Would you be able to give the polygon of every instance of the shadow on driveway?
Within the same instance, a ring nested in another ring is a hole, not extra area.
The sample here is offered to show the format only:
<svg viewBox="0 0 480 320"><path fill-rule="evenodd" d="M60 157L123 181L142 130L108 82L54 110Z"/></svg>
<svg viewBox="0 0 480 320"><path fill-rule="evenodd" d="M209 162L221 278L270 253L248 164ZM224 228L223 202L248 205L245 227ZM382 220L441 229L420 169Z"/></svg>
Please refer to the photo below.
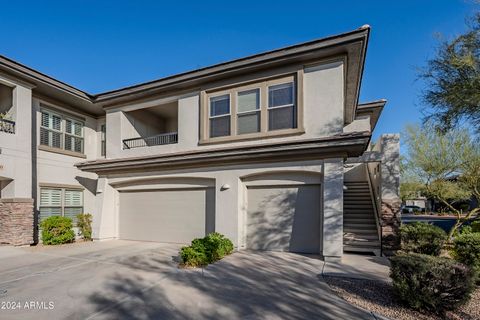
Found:
<svg viewBox="0 0 480 320"><path fill-rule="evenodd" d="M112 274L105 287L89 295L89 304L95 306L96 312L88 318L95 319L372 319L371 315L352 306L332 293L324 281L318 277L324 263L316 257L288 253L254 252L242 252L235 253L221 261L204 269L179 269L172 266L173 260L167 261L162 257L155 257L154 253L150 256L140 256L119 262L134 269L138 268L151 272L158 270L166 271L162 277L154 283L146 284L143 278L136 275L120 274Z"/></svg>

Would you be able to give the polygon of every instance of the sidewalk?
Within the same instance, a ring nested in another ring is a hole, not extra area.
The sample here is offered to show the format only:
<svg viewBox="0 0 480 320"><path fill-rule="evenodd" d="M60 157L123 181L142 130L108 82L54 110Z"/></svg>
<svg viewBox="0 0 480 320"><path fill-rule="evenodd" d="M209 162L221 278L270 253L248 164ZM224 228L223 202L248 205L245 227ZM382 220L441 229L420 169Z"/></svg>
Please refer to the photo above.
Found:
<svg viewBox="0 0 480 320"><path fill-rule="evenodd" d="M325 276L330 276L350 278L357 279L374 280L386 282L390 282L389 273L390 261L384 257L371 256L354 254L345 254L342 258L341 262L331 262L325 263L322 274Z"/></svg>

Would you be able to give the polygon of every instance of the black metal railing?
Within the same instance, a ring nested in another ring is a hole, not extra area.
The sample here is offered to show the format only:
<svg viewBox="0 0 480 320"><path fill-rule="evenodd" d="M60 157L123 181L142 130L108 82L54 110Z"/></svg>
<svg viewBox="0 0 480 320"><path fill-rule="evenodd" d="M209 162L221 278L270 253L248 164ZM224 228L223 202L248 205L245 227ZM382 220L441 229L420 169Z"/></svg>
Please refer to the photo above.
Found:
<svg viewBox="0 0 480 320"><path fill-rule="evenodd" d="M16 133L15 132L15 122L10 120L2 119L0 119L0 132L4 132L12 134Z"/></svg>
<svg viewBox="0 0 480 320"><path fill-rule="evenodd" d="M141 147L153 146L160 145L173 144L178 143L178 132L171 132L173 133L168 133L147 137L143 137L127 139L123 139L123 149L129 149Z"/></svg>

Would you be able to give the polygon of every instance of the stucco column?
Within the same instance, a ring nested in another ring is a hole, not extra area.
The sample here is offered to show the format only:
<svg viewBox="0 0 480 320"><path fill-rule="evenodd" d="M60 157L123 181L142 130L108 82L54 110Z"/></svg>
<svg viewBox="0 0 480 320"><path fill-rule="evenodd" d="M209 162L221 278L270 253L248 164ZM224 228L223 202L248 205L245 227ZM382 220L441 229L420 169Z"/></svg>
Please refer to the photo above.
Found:
<svg viewBox="0 0 480 320"><path fill-rule="evenodd" d="M343 158L332 158L324 161L324 165L323 172L324 176L323 189L323 242L323 254L325 261L339 260L343 253L343 168Z"/></svg>
<svg viewBox="0 0 480 320"><path fill-rule="evenodd" d="M110 239L118 237L117 228L118 201L117 192L113 187L109 185L107 177L99 177L97 186L97 190L95 198L95 210L93 214L92 225L92 237L97 240Z"/></svg>
<svg viewBox="0 0 480 320"><path fill-rule="evenodd" d="M238 196L239 190L238 176L228 171L224 171L217 177L215 187L215 231L223 234L232 241L235 246L239 248L238 221L238 204L239 198Z"/></svg>
<svg viewBox="0 0 480 320"><path fill-rule="evenodd" d="M383 252L388 255L392 253L400 248L400 243L399 230L401 222L400 216L401 216L400 208L401 204L400 193L400 138L399 134L385 134L381 136L380 145L382 157L381 168L381 197L382 201L381 205L382 231L382 242Z"/></svg>

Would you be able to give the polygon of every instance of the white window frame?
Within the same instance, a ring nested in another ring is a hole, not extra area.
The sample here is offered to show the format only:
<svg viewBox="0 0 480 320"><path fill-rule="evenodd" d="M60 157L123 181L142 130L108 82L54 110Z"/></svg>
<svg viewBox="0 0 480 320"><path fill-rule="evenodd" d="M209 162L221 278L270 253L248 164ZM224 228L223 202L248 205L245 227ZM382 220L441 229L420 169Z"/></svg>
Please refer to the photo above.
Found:
<svg viewBox="0 0 480 320"><path fill-rule="evenodd" d="M223 92L223 93L213 95L208 97L208 112L209 120L208 118L209 133L209 137L212 139L231 136L232 134L232 129L233 129L231 124L232 110L232 94ZM222 118L223 117L229 117L230 121L229 120L230 132L228 135L223 136L211 137L211 129L210 131L211 125L211 120L214 119ZM229 113L215 116L212 116L211 103L211 99L214 98L222 97L223 96L228 96L229 98Z"/></svg>
<svg viewBox="0 0 480 320"><path fill-rule="evenodd" d="M39 187L40 198L39 213L42 208L42 207L47 208L60 208L60 216L64 217L65 215L65 208L82 208L82 213L84 210L84 190L80 188L64 187L49 186ZM60 190L61 194L61 197L60 206L54 206L42 205L41 200L41 195L42 189L59 190ZM65 203L65 192L68 191L74 191L81 192L82 196L82 205L80 206L66 206ZM75 221L72 222L75 223Z"/></svg>
<svg viewBox="0 0 480 320"><path fill-rule="evenodd" d="M298 122L297 118L298 118L297 112L296 97L296 89L295 82L293 81L285 81L285 82L268 85L267 88L266 92L267 96L267 112L268 122L267 120L268 131L273 132L278 130L293 129L297 128L298 126ZM291 128L270 129L270 110L280 109L282 108L293 108L293 113L294 119L293 117L292 121L295 125ZM291 84L292 86L292 102L293 103L284 105L270 107L270 88L272 87L284 85L287 84Z"/></svg>
<svg viewBox="0 0 480 320"><path fill-rule="evenodd" d="M206 89L200 92L200 113L201 117L200 126L200 145L209 144L228 143L237 141L272 138L280 136L296 135L305 133L303 119L304 108L303 99L303 68L299 68L298 70L280 75L273 76L251 81L247 81L234 85L229 84L224 86ZM293 122L293 127L282 129L269 130L268 87L281 84L287 84L293 82L293 105L277 106L280 107L293 107L295 112ZM238 133L238 116L250 112L257 112L257 110L251 111L238 112L238 98L236 94L254 89L260 89L260 131L247 133ZM226 136L211 137L210 127L211 125L210 120L215 117L210 117L210 98L230 94L230 135Z"/></svg>
<svg viewBox="0 0 480 320"><path fill-rule="evenodd" d="M60 147L53 146L51 137L50 133L48 136L48 144L43 144L41 138L41 133L40 136L40 144L48 147L67 151L80 154L84 154L84 150L85 146L84 136L85 122L70 116L62 115L61 113L53 111L47 108L41 108L40 112L41 114L40 126L40 130L45 130L48 132L54 132L60 134ZM51 116L56 116L60 118L60 130L55 129L43 126L42 122L43 112ZM66 145L65 141L67 137L72 137L76 138L81 139L81 150L80 152L69 149L66 149ZM72 133L68 133L66 129L66 122L67 120L72 122L72 128L74 123L81 124L81 136L77 136L72 129Z"/></svg>
<svg viewBox="0 0 480 320"><path fill-rule="evenodd" d="M257 87L246 89L242 89L235 91L236 103L236 120L235 118L236 124L236 135L242 136L241 135L260 133L262 130L262 90L261 85ZM259 114L259 118L260 124L259 130L255 132L243 133L239 133L239 126L238 124L240 116L244 115L253 114L255 113ZM258 91L258 108L254 110L244 111L238 111L239 102L238 97L239 99L239 94L246 92L250 92L248 91Z"/></svg>

